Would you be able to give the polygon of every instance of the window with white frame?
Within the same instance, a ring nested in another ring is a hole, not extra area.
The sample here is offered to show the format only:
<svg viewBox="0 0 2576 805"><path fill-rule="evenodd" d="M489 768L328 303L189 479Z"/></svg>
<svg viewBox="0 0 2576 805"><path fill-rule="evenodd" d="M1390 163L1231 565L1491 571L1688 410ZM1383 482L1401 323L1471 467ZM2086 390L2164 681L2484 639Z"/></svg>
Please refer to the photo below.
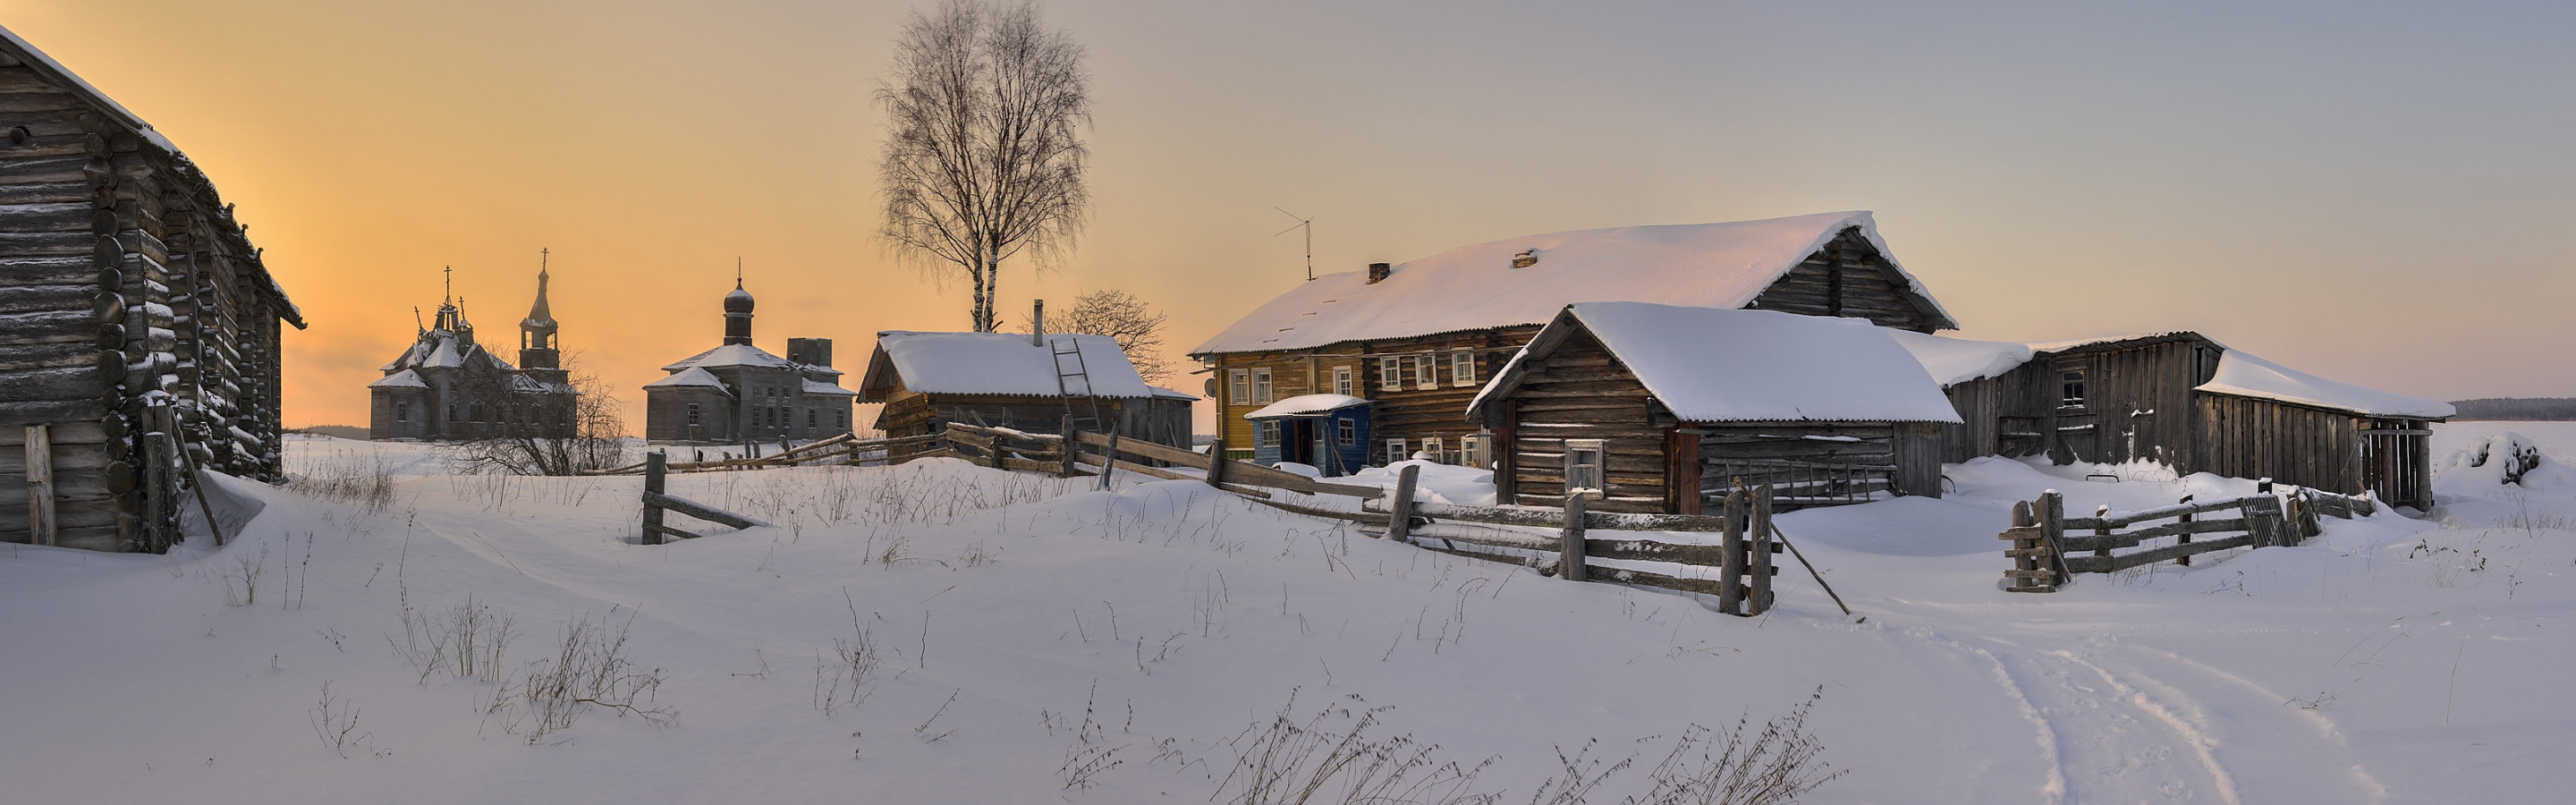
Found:
<svg viewBox="0 0 2576 805"><path fill-rule="evenodd" d="M1416 379L1416 389L1432 389L1437 388L1437 357L1431 354L1415 355L1413 362Z"/></svg>
<svg viewBox="0 0 2576 805"><path fill-rule="evenodd" d="M1446 463L1444 441L1439 437L1432 437L1425 440L1422 449L1426 459L1435 463Z"/></svg>
<svg viewBox="0 0 2576 805"><path fill-rule="evenodd" d="M1451 354L1452 386L1466 387L1476 385L1476 365L1475 356L1472 351L1458 351Z"/></svg>
<svg viewBox="0 0 2576 805"><path fill-rule="evenodd" d="M1353 366L1338 366L1333 369L1333 385L1334 393L1346 396L1353 396L1355 391Z"/></svg>
<svg viewBox="0 0 2576 805"><path fill-rule="evenodd" d="M1390 391L1401 391L1404 387L1401 357L1387 356L1379 358L1380 389Z"/></svg>
<svg viewBox="0 0 2576 805"><path fill-rule="evenodd" d="M1565 440L1564 467L1565 489L1568 496L1586 492L1594 499L1600 499L1605 489L1603 469L1605 452L1603 440Z"/></svg>
<svg viewBox="0 0 2576 805"><path fill-rule="evenodd" d="M1356 421L1348 418L1337 418L1336 423L1336 440L1338 445L1345 447L1355 446L1357 442Z"/></svg>
<svg viewBox="0 0 2576 805"><path fill-rule="evenodd" d="M1274 447L1279 445L1279 422L1275 420L1263 420L1255 423L1255 447Z"/></svg>
<svg viewBox="0 0 2576 805"><path fill-rule="evenodd" d="M1479 433L1460 437L1460 463L1465 466L1481 469L1491 468L1490 446L1492 441L1492 435Z"/></svg>
<svg viewBox="0 0 2576 805"><path fill-rule="evenodd" d="M1265 405L1273 402L1273 386L1271 370L1267 367L1252 368L1252 378L1251 403Z"/></svg>
<svg viewBox="0 0 2576 805"><path fill-rule="evenodd" d="M1230 393L1226 402L1232 405L1239 405L1244 404L1251 398L1251 389L1248 369L1233 369L1228 372Z"/></svg>
<svg viewBox="0 0 2576 805"><path fill-rule="evenodd" d="M1385 459L1387 464L1391 465L1408 459L1407 440L1399 439L1388 439L1385 444L1386 448L1386 454Z"/></svg>

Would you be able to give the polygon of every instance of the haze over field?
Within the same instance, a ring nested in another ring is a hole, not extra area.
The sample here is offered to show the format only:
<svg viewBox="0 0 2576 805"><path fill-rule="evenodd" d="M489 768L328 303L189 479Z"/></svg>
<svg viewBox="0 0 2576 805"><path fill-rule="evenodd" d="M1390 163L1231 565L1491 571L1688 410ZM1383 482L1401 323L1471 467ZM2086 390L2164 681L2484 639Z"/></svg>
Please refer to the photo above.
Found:
<svg viewBox="0 0 2576 805"><path fill-rule="evenodd" d="M2338 379L2438 399L2576 394L2561 348L2531 329L2565 325L2576 285L2565 251L2532 244L2576 212L2572 91L2576 13L2559 4L2154 4L2119 10L1996 3L1895 6L1838 2L1627 7L1471 3L1316 3L1289 10L1186 2L1048 2L1045 13L1088 46L1096 99L1094 215L1080 249L1053 274L1010 268L999 307L1013 327L1029 299L1123 286L1173 313L1170 345L1183 350L1304 276L1299 245L1273 204L1316 219L1316 269L1329 273L1531 232L1873 209L1898 255L1979 338L2040 339L2184 328ZM211 173L314 326L287 338L287 423L364 423L364 385L410 335L410 307L436 305L444 265L489 341L505 341L531 294L539 247L550 248L564 344L634 400L659 366L714 343L735 257L747 266L764 345L806 335L836 337L847 369L876 329L963 329L967 298L894 261L875 241L876 83L907 2L601 3L397 6L294 0L200 3L7 0L6 23L165 132Z"/></svg>

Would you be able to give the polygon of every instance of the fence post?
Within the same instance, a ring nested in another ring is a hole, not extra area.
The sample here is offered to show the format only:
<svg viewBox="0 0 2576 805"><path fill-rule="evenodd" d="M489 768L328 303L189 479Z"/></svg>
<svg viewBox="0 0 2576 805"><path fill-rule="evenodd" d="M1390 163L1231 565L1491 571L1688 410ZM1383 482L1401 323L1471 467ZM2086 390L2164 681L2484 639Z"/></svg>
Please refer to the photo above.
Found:
<svg viewBox="0 0 2576 805"><path fill-rule="evenodd" d="M1062 436L1061 447L1062 453L1058 476L1064 478L1074 477L1077 472L1076 459L1079 441L1077 431L1073 428L1070 414L1061 417L1058 433Z"/></svg>
<svg viewBox="0 0 2576 805"><path fill-rule="evenodd" d="M2054 586L2063 586L2071 581L2071 574L2066 565L2061 543L2064 525L2063 495L2054 489L2045 491L2041 497L2038 515L2042 532L2042 541L2050 551L2055 575Z"/></svg>
<svg viewBox="0 0 2576 805"><path fill-rule="evenodd" d="M1408 464L1400 471L1398 481L1388 506L1390 517L1385 539L1399 543L1411 543L1409 532L1419 471L1419 464Z"/></svg>
<svg viewBox="0 0 2576 805"><path fill-rule="evenodd" d="M1586 496L1578 492L1567 496L1564 512L1565 525L1561 532L1560 555L1558 574L1561 579L1579 582L1588 581L1584 544L1586 513ZM1417 467L1407 466L1407 473L1412 472Z"/></svg>
<svg viewBox="0 0 2576 805"><path fill-rule="evenodd" d="M1773 603L1772 582L1774 549L1771 520L1773 490L1771 486L1766 485L1754 489L1751 502L1751 515L1745 532L1751 549L1751 590L1747 596L1749 615L1759 615L1769 610Z"/></svg>
<svg viewBox="0 0 2576 805"><path fill-rule="evenodd" d="M2177 545L2186 545L2192 543L2194 535L2187 530L2177 536ZM2195 517L2194 513L2186 512L2180 516L2179 521L2187 527L2189 523L2194 522ZM2178 557L2175 561L2178 566L2187 567L2191 566L2191 558L2188 554ZM2187 494L2178 499L2178 504L2185 505L2191 504L2195 499L2195 495Z"/></svg>
<svg viewBox="0 0 2576 805"><path fill-rule="evenodd" d="M646 497L642 514L642 532L641 543L645 545L658 545L663 543L663 510L651 502L651 495L665 493L666 468L667 456L662 450L647 453L644 474L644 489Z"/></svg>
<svg viewBox="0 0 2576 805"><path fill-rule="evenodd" d="M1106 445L1101 456L1102 462L1102 471L1100 477L1099 491L1105 492L1110 491L1117 459L1119 435L1114 428L1108 436Z"/></svg>
<svg viewBox="0 0 2576 805"><path fill-rule="evenodd" d="M2041 570L2040 559L2036 552L2041 550L2041 539L2028 537L2017 537L2011 541L2011 547L2007 552L2013 560L2014 572L2006 574L2009 580L2008 591L2025 592L2042 592L2053 591L2053 586L2038 584L2036 574ZM2016 501L2011 511L2010 521L2012 528L2022 534L2033 533L2019 529L2036 529L2034 508L2029 501Z"/></svg>
<svg viewBox="0 0 2576 805"><path fill-rule="evenodd" d="M2098 505L2094 518L2102 522L2095 528L2095 536L2101 538L2102 547L2098 548L2095 553L2096 557L2108 561L2112 556L2112 550L2108 545L2108 538L2114 533L2107 522L2110 508L2107 504Z"/></svg>
<svg viewBox="0 0 2576 805"><path fill-rule="evenodd" d="M1221 486L1223 471L1226 464L1226 441L1220 436L1211 442L1209 452L1209 465L1205 474L1206 482L1211 486Z"/></svg>
<svg viewBox="0 0 2576 805"><path fill-rule="evenodd" d="M1720 611L1732 615L1741 615L1744 590L1742 580L1746 563L1744 536L1745 493L1739 485L1728 493L1723 506L1722 516L1721 565L1719 603Z"/></svg>

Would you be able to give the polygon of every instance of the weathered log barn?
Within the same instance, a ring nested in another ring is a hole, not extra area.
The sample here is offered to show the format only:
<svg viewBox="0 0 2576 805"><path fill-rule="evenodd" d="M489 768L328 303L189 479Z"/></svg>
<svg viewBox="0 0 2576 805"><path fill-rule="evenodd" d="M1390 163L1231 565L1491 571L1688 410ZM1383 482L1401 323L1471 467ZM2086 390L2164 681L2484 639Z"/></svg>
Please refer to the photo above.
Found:
<svg viewBox="0 0 2576 805"><path fill-rule="evenodd" d="M1960 421L1938 384L1887 329L1864 322L1765 311L1682 307L1634 302L1570 304L1498 372L1471 404L1469 413L1501 436L1496 497L1519 505L1560 506L1574 490L1590 490L1597 511L1697 514L1737 483L1772 486L1782 508L1862 502L1890 494L1940 496L1942 428Z"/></svg>
<svg viewBox="0 0 2576 805"><path fill-rule="evenodd" d="M1952 317L1896 262L1868 212L1838 212L1748 222L1615 228L1536 235L1470 246L1410 262L1316 277L1271 300L1190 352L1213 374L1206 388L1217 401L1220 432L1237 458L1251 459L1262 446L1247 413L1289 397L1323 392L1368 398L1379 464L1417 454L1451 463L1490 465L1494 435L1461 415L1492 373L1568 304L1598 301L1634 301L1862 319L1887 327L1926 332L1958 327Z"/></svg>
<svg viewBox="0 0 2576 805"><path fill-rule="evenodd" d="M647 399L646 439L652 443L730 443L817 439L851 432L852 403L856 393L837 385L842 372L832 367L832 341L824 338L788 338L788 355L783 358L754 346L751 332L756 300L737 281L737 287L723 297L725 337L720 345L661 368L670 375L644 385Z"/></svg>
<svg viewBox="0 0 2576 805"><path fill-rule="evenodd" d="M380 370L384 376L370 384L370 438L376 440L416 440L439 441L534 435L538 438L567 438L575 432L578 395L560 361L559 323L552 318L548 298L549 274L541 267L536 297L528 316L521 321L517 367L475 338L475 329L456 299L443 299L431 325L417 331L415 342Z"/></svg>
<svg viewBox="0 0 2576 805"><path fill-rule="evenodd" d="M954 422L1034 433L1061 433L1068 417L1078 429L1187 449L1192 441L1191 395L1146 384L1112 337L1093 335L881 331L858 392L862 402L883 403L875 427L892 437L926 435Z"/></svg>
<svg viewBox="0 0 2576 805"><path fill-rule="evenodd" d="M181 493L197 469L279 481L280 324L304 325L208 178L165 136L15 34L0 28L0 540L112 551L163 551L178 540Z"/></svg>
<svg viewBox="0 0 2576 805"><path fill-rule="evenodd" d="M1965 423L1944 430L1944 454L1952 462L1983 455L2047 456L2057 463L2150 461L2180 472L2256 478L2350 494L2370 493L2396 506L2430 507L2429 425L2453 415L2450 404L2378 391L2299 372L2190 331L2147 336L2038 344L1970 341L1904 333L1895 334L1943 385Z"/></svg>

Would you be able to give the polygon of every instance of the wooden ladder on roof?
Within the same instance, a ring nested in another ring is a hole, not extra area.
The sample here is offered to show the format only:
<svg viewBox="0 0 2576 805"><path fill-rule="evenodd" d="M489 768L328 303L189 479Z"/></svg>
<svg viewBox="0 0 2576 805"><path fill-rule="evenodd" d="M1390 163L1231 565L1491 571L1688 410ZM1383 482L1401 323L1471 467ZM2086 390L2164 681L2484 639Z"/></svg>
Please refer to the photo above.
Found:
<svg viewBox="0 0 2576 805"><path fill-rule="evenodd" d="M1101 432L1101 413L1096 395L1088 378L1087 366L1076 337L1048 337L1048 341L1058 380L1060 396L1065 408L1065 420L1068 428ZM1076 386L1081 390L1079 395L1088 402L1089 418L1077 419L1074 404ZM1088 427L1081 426L1087 421Z"/></svg>

